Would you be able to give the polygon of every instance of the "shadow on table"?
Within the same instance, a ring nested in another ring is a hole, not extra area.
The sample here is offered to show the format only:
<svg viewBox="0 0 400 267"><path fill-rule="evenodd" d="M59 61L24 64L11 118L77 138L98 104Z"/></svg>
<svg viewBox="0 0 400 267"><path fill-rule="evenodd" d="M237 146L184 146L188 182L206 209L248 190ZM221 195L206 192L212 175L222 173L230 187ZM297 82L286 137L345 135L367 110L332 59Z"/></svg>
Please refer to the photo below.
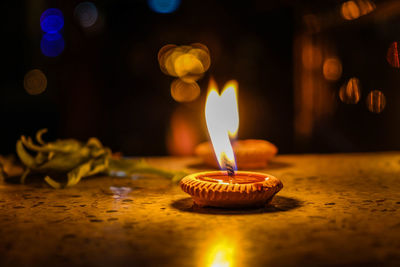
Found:
<svg viewBox="0 0 400 267"><path fill-rule="evenodd" d="M174 201L170 206L181 211L205 214L209 214L234 215L244 215L249 214L268 213L283 212L287 211L292 210L301 206L301 201L296 199L282 196L275 196L272 202L264 207L260 208L230 209L219 208L205 207L199 207L194 204L192 198L185 198Z"/></svg>
<svg viewBox="0 0 400 267"><path fill-rule="evenodd" d="M249 169L252 171L265 171L279 169L286 168L292 166L292 164L290 163L278 161L271 161L273 162L269 162L267 166L265 168L259 169ZM210 170L211 167L201 162L200 163L196 163L188 165L187 167L193 169L200 170L198 171L203 171ZM242 170L248 170L246 169L239 169ZM216 168L213 169L217 170Z"/></svg>

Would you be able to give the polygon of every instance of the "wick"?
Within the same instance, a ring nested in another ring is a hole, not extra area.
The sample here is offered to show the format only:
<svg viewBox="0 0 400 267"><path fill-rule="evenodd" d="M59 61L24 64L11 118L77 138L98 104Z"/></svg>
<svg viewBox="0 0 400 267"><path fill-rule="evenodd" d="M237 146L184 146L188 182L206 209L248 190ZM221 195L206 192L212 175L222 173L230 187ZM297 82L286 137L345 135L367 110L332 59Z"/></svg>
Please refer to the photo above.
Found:
<svg viewBox="0 0 400 267"><path fill-rule="evenodd" d="M223 160L228 176L229 176L229 183L231 184L235 182L235 172L233 167L227 159L225 156Z"/></svg>
<svg viewBox="0 0 400 267"><path fill-rule="evenodd" d="M226 167L226 171L227 169L228 176L233 177L235 174L233 166L231 164L227 164L225 165Z"/></svg>

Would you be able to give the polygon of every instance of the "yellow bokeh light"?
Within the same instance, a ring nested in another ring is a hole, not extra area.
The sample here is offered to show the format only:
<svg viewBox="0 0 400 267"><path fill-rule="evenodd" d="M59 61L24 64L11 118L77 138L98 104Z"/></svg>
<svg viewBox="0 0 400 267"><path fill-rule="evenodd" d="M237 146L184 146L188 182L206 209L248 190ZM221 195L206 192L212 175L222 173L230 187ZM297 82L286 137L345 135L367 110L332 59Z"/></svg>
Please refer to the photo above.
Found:
<svg viewBox="0 0 400 267"><path fill-rule="evenodd" d="M163 46L160 50L158 54L158 59L160 66L161 70L166 74L174 77L178 77L183 80L187 82L194 82L201 78L204 73L209 69L211 63L210 56L208 48L204 45L199 43L196 43L189 46L178 46L170 44Z"/></svg>
<svg viewBox="0 0 400 267"><path fill-rule="evenodd" d="M182 50L182 49L177 48L167 55L167 56L165 64L165 68L167 72L170 76L177 77L179 77L178 76L175 70L175 63L176 59L185 54L184 53Z"/></svg>
<svg viewBox="0 0 400 267"><path fill-rule="evenodd" d="M323 74L325 78L326 79L332 81L338 80L341 76L342 72L342 65L340 59L336 58L329 58L325 60L323 66Z"/></svg>
<svg viewBox="0 0 400 267"><path fill-rule="evenodd" d="M346 103L347 104L356 104L359 102L361 95L361 91L360 82L357 78L353 77L354 78L349 79L349 81L340 88L339 92L339 96L342 102Z"/></svg>
<svg viewBox="0 0 400 267"><path fill-rule="evenodd" d="M174 70L178 77L184 77L191 74L196 75L201 75L204 71L203 65L202 64L200 60L195 56L191 54L183 54L176 58L174 62Z"/></svg>
<svg viewBox="0 0 400 267"><path fill-rule="evenodd" d="M199 85L195 82L186 82L180 79L175 79L171 84L171 97L178 102L190 102L195 100L200 94L200 89Z"/></svg>
<svg viewBox="0 0 400 267"><path fill-rule="evenodd" d="M211 62L209 53L202 49L194 48L189 51L189 54L194 55L201 63L203 67L204 71L206 71L209 69Z"/></svg>
<svg viewBox="0 0 400 267"><path fill-rule="evenodd" d="M33 69L28 72L24 77L24 87L27 93L32 95L36 95L40 94L44 92L47 86L47 79L45 75L41 70L37 69Z"/></svg>
<svg viewBox="0 0 400 267"><path fill-rule="evenodd" d="M210 54L210 52L207 46L201 43L193 43L190 45L194 48L200 49L204 51L208 54Z"/></svg>
<svg viewBox="0 0 400 267"><path fill-rule="evenodd" d="M165 66L166 64L166 62L169 56L174 50L177 46L172 44L167 44L160 49L158 53L158 59L161 70L166 74L169 75L168 71L167 71Z"/></svg>

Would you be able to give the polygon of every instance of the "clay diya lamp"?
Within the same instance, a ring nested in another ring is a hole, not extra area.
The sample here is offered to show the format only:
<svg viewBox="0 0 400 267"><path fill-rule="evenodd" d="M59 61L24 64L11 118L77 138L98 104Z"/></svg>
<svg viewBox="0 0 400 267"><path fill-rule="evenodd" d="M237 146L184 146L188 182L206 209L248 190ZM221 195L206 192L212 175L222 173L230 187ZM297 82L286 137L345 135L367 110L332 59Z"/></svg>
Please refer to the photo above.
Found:
<svg viewBox="0 0 400 267"><path fill-rule="evenodd" d="M280 180L270 175L256 172L236 171L232 178L224 171L211 171L192 174L187 176L181 180L181 186L182 190L192 196L194 203L201 207L206 206L230 208L257 207L261 207L269 203L277 192L281 190L283 186Z"/></svg>
<svg viewBox="0 0 400 267"><path fill-rule="evenodd" d="M227 83L221 95L218 94L215 82L210 81L209 92L207 98L205 111L207 126L213 148L212 150L216 155L212 157L215 161L215 156L222 171L211 171L192 174L183 178L180 183L182 190L192 196L194 203L199 206L207 206L227 208L257 207L262 206L270 202L276 193L280 191L283 186L280 180L270 175L256 172L241 171L237 171L236 165L235 154L229 138L235 137L239 126L236 91L237 83L233 81ZM257 160L251 157L247 158L243 155L246 159L242 162L246 162L253 164L251 160ZM254 143L259 140L248 140Z"/></svg>

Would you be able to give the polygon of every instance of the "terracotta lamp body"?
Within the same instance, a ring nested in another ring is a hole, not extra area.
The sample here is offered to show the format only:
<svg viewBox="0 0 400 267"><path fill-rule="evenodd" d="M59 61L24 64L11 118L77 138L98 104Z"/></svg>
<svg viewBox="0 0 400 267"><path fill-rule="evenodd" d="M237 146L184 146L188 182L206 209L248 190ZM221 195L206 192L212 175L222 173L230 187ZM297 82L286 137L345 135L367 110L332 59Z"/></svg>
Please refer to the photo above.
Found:
<svg viewBox="0 0 400 267"><path fill-rule="evenodd" d="M228 208L257 207L261 207L267 204L271 201L275 194L279 192L283 186L280 180L270 175L261 173L253 172L237 171L234 176L228 176L226 171L213 171L197 173L187 176L181 180L180 185L183 191L191 195L195 204L202 207L206 206Z"/></svg>

